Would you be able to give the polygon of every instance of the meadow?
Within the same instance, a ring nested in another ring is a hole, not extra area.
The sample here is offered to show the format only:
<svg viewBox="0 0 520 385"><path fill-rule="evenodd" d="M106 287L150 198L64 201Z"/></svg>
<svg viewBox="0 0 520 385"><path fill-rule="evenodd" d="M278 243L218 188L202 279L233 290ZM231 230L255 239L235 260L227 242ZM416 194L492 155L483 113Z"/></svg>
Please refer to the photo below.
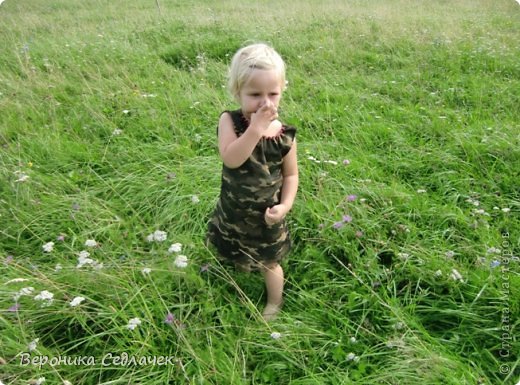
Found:
<svg viewBox="0 0 520 385"><path fill-rule="evenodd" d="M520 299L520 183L520 5L512 0L379 0L258 2L161 0L5 0L0 6L0 384L317 384L421 384L472 385L517 384L520 380L519 329ZM272 44L286 60L288 85L281 104L281 120L297 127L300 186L295 204L288 218L294 248L283 264L286 274L285 305L279 319L266 324L260 317L265 297L262 276L237 272L220 264L204 243L206 224L219 196L221 167L216 140L216 125L221 111L237 107L225 88L227 67L234 52L245 44L258 41Z"/></svg>

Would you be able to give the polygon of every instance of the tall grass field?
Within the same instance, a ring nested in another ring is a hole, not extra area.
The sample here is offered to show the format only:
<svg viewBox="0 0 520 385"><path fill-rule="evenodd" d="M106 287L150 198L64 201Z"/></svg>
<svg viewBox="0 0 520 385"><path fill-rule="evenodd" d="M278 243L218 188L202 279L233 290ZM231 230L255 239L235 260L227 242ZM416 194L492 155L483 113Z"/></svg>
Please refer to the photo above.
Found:
<svg viewBox="0 0 520 385"><path fill-rule="evenodd" d="M463 385L519 384L520 376L520 5L515 0L387 0L303 1L67 0L6 0L0 3L0 385L36 384L127 385L194 384L395 385L430 384ZM217 148L216 126L222 110L239 108L225 88L227 68L236 49L253 42L267 42L286 60L288 85L281 102L280 119L297 128L300 184L295 204L287 219L294 248L283 263L286 278L283 309L276 321L265 323L261 316L266 296L262 275L238 272L220 264L213 250L205 245L206 225L219 197L222 163Z"/></svg>

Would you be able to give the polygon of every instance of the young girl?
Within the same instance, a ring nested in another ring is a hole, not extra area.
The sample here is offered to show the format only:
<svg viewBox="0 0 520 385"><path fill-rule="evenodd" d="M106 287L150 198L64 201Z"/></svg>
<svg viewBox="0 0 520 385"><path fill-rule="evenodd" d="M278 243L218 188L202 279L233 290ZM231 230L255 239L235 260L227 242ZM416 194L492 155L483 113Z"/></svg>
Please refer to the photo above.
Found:
<svg viewBox="0 0 520 385"><path fill-rule="evenodd" d="M241 271L261 271L265 280L267 292L267 303L262 314L265 320L272 320L281 309L284 275L280 262L290 249L291 245L285 217L292 207L298 187L298 177L295 128L282 124L278 119L278 107L285 85L285 64L277 52L265 44L254 44L240 49L233 57L229 74L229 90L240 105L240 110L223 112L218 123L218 147L223 163L220 198L208 226L207 238L217 249L220 258L233 263Z"/></svg>

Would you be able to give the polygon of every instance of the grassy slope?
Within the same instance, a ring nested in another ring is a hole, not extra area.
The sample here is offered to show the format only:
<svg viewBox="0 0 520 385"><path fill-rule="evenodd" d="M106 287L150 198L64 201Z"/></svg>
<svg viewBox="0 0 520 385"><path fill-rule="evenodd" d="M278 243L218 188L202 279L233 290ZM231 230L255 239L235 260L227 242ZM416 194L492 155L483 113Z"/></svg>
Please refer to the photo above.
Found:
<svg viewBox="0 0 520 385"><path fill-rule="evenodd" d="M31 281L0 286L2 310L12 306L12 294L24 286L55 292L55 303L42 310L30 297L22 297L18 313L1 312L2 341L0 355L8 361L4 383L16 383L43 375L87 384L119 379L120 383L179 383L189 378L195 383L237 383L352 384L478 383L513 383L518 377L518 342L507 359L499 356L504 325L514 334L519 307L518 262L513 260L503 275L507 254L518 255L518 151L520 75L518 36L519 9L514 1L402 2L351 1L345 5L305 3L246 5L158 1L119 2L32 1L22 3L9 0L0 7L0 146L0 218L2 223L0 249L5 262L0 267L4 281L21 276ZM211 252L203 246L204 224L218 196L220 166L215 143L215 125L220 111L233 106L223 87L229 56L245 42L261 40L273 44L287 60L289 85L283 101L283 119L298 127L301 182L299 196L290 219L295 248L287 262L286 314L270 327L257 322L256 305L262 305L260 277L231 273L217 265ZM44 366L42 370L18 365L18 355L33 338L40 338L39 354L95 355L124 351L140 355L165 354L176 356L182 364L165 367ZM149 245L144 238L156 229L168 230L168 241L182 243L191 263L186 271L174 268L165 244ZM76 270L76 258L86 239L96 239L102 245L91 253L106 266L100 271ZM170 310L184 327L164 325L163 318ZM72 309L67 302L78 294L88 298L81 307ZM337 231L331 226L348 213L354 220ZM133 316L144 321L133 333L124 327ZM57 242L51 255L42 252L43 243ZM464 283L449 278L453 268L462 273ZM308 157L338 161L338 165L312 162ZM346 359L351 351L361 357L357 363ZM501 318L505 308L512 312L509 323ZM22 184L16 172L25 172L30 178ZM281 340L270 339L271 331L282 332ZM150 278L141 273L142 267L152 267ZM509 376L498 372L506 364L510 366ZM205 263L212 264L208 272L198 272ZM503 263L495 269L489 266L494 259ZM352 193L358 197L351 203L344 198ZM62 233L67 235L64 242L54 241ZM57 262L64 270L54 271Z"/></svg>

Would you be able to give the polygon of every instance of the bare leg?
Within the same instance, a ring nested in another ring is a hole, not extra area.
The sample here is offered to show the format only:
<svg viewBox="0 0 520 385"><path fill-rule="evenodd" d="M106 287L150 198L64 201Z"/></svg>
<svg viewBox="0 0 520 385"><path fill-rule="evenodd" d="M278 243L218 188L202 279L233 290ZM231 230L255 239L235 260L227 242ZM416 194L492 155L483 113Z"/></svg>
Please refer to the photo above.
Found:
<svg viewBox="0 0 520 385"><path fill-rule="evenodd" d="M263 312L263 318L267 321L273 320L281 309L283 301L282 297L284 284L284 273L282 267L277 263L273 264L267 265L262 272L264 277L267 291L267 303Z"/></svg>

